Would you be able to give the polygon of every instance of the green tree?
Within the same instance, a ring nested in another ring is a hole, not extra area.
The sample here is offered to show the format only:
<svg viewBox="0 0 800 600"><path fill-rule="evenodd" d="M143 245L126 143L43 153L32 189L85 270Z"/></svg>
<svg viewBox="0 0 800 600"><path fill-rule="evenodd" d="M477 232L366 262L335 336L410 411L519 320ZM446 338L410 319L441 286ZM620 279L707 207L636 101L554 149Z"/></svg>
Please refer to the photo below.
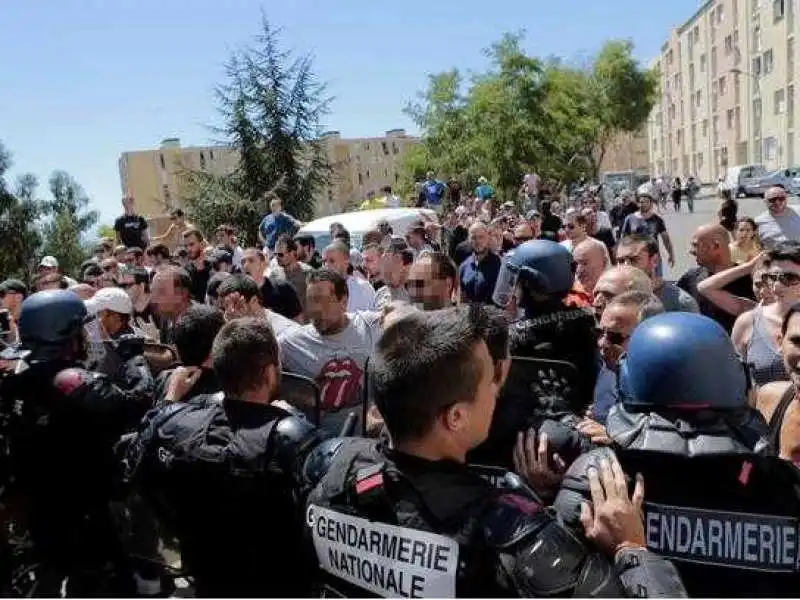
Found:
<svg viewBox="0 0 800 600"><path fill-rule="evenodd" d="M205 172L185 171L184 175L190 191L186 203L190 219L205 231L211 231L222 222L232 223L247 242L254 242L258 223L267 211L270 198L277 193L283 201L284 209L301 220L313 217L316 195L328 185L332 171L321 135L321 119L327 114L330 101L324 85L315 74L311 56L296 57L280 48L278 32L262 17L262 28L254 44L235 52L226 64L227 81L215 91L223 124L213 131L240 155L238 167L231 175L220 176Z"/></svg>
<svg viewBox="0 0 800 600"><path fill-rule="evenodd" d="M102 224L97 227L97 237L100 239L109 238L113 240L115 239L115 231L113 225L107 224Z"/></svg>
<svg viewBox="0 0 800 600"><path fill-rule="evenodd" d="M44 209L51 218L43 226L44 242L41 254L54 256L59 260L60 268L65 274L74 275L78 267L89 256L83 242L83 236L97 223L98 213L88 209L90 202L83 189L70 175L63 171L54 171L48 181L51 199L44 202Z"/></svg>
<svg viewBox="0 0 800 600"><path fill-rule="evenodd" d="M0 278L13 277L29 280L34 269L37 252L41 243L41 238L37 225L37 220L41 213L42 208L35 195L37 184L35 177L29 174L20 176L13 191L8 188L5 177L12 164L11 155L0 142Z"/></svg>

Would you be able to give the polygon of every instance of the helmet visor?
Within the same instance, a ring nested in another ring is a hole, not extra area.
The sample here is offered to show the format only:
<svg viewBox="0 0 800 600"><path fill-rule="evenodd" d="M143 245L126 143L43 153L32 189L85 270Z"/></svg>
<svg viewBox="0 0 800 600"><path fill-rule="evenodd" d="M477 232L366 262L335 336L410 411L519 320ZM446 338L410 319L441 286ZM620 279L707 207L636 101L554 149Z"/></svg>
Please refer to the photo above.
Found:
<svg viewBox="0 0 800 600"><path fill-rule="evenodd" d="M504 257L492 297L493 302L498 306L502 308L506 307L512 299L519 275L519 269L510 266Z"/></svg>

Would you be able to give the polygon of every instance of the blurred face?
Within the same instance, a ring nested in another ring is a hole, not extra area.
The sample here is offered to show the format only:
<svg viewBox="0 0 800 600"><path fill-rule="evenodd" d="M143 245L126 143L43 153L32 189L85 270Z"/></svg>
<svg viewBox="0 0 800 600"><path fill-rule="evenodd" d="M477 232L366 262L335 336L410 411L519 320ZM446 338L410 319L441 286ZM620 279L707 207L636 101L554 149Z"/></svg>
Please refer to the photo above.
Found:
<svg viewBox="0 0 800 600"><path fill-rule="evenodd" d="M266 262L262 254L256 250L251 249L243 252L242 267L246 274L259 281L263 278Z"/></svg>
<svg viewBox="0 0 800 600"><path fill-rule="evenodd" d="M695 256L697 264L701 266L710 266L715 263L716 255L716 247L711 236L695 234L692 238L691 245L690 254Z"/></svg>
<svg viewBox="0 0 800 600"><path fill-rule="evenodd" d="M297 260L297 255L296 251L289 251L285 243L280 243L276 245L274 256L275 255L276 260L281 267L292 267Z"/></svg>
<svg viewBox="0 0 800 600"><path fill-rule="evenodd" d="M337 249L327 248L323 253L323 263L324 267L331 269L346 277L349 263L349 256Z"/></svg>
<svg viewBox="0 0 800 600"><path fill-rule="evenodd" d="M766 266L755 270L754 270L752 275L753 283L753 289L756 301L765 305L774 301L774 296L771 289L770 283L766 276L767 272Z"/></svg>
<svg viewBox="0 0 800 600"><path fill-rule="evenodd" d="M175 287L171 275L157 274L153 280L151 287L151 301L157 312L166 317L170 317L177 316L186 302L186 292Z"/></svg>
<svg viewBox="0 0 800 600"><path fill-rule="evenodd" d="M500 253L502 247L503 237L503 232L501 228L494 226L489 229L488 233L489 235L489 243L488 245L490 250L495 253Z"/></svg>
<svg viewBox="0 0 800 600"><path fill-rule="evenodd" d="M598 328L598 345L602 357L609 368L614 370L618 369L620 356L625 352L630 337L638 322L638 317L636 308L632 306L621 306L615 305L606 309L602 314Z"/></svg>
<svg viewBox="0 0 800 600"><path fill-rule="evenodd" d="M765 195L765 201L768 211L773 215L779 215L783 213L787 206L787 199L786 192L781 188L770 188Z"/></svg>
<svg viewBox="0 0 800 600"><path fill-rule="evenodd" d="M216 239L218 244L225 246L233 246L233 235L228 233L224 230L218 230L216 233Z"/></svg>
<svg viewBox="0 0 800 600"><path fill-rule="evenodd" d="M754 239L755 235L755 230L753 226L750 222L746 221L742 221L737 224L735 232L737 242L742 243L749 243Z"/></svg>
<svg viewBox="0 0 800 600"><path fill-rule="evenodd" d="M800 301L800 265L790 261L775 261L767 269L766 277L776 301L788 306L790 304Z"/></svg>
<svg viewBox="0 0 800 600"><path fill-rule="evenodd" d="M417 250L424 248L425 241L422 235L418 233L414 232L409 232L406 236L406 240L409 246Z"/></svg>
<svg viewBox="0 0 800 600"><path fill-rule="evenodd" d="M517 226L514 230L513 235L513 240L515 245L518 245L534 239L534 235L532 227L528 224L522 224Z"/></svg>
<svg viewBox="0 0 800 600"><path fill-rule="evenodd" d="M7 291L0 300L0 308L11 311L15 315L25 297L21 294L13 291Z"/></svg>
<svg viewBox="0 0 800 600"><path fill-rule="evenodd" d="M648 213L652 208L653 203L651 198L645 196L641 196L637 198L637 203L639 207L640 212L644 213Z"/></svg>
<svg viewBox="0 0 800 600"><path fill-rule="evenodd" d="M565 234L567 239L571 240L582 239L586 235L585 228L577 223L574 214L568 218L567 224L566 222L565 227Z"/></svg>
<svg viewBox="0 0 800 600"><path fill-rule="evenodd" d="M800 314L794 313L788 323L786 332L781 338L781 353L783 357L785 369L791 380L795 386L800 386Z"/></svg>
<svg viewBox="0 0 800 600"><path fill-rule="evenodd" d="M184 237L184 244L189 260L196 260L203 255L204 249L203 245L195 235L191 235Z"/></svg>
<svg viewBox="0 0 800 600"><path fill-rule="evenodd" d="M574 258L576 265L576 277L585 290L590 291L594 289L596 284L606 267L605 261L604 248L592 245L592 246L579 245L579 247L575 249Z"/></svg>
<svg viewBox="0 0 800 600"><path fill-rule="evenodd" d="M297 259L301 261L305 262L309 260L313 254L313 250L312 250L311 246L307 246L302 244L298 244L297 249Z"/></svg>
<svg viewBox="0 0 800 600"><path fill-rule="evenodd" d="M307 291L306 313L314 327L322 334L338 329L345 317L348 299L346 295L342 298L337 298L335 292L333 284L327 281L322 281L308 284Z"/></svg>
<svg viewBox="0 0 800 600"><path fill-rule="evenodd" d="M481 226L473 226L469 232L469 241L475 253L480 255L486 253L489 248L489 232L485 226L479 225Z"/></svg>
<svg viewBox="0 0 800 600"><path fill-rule="evenodd" d="M401 255L392 252L388 252L383 254L380 260L380 272L384 282L394 287L400 287L406 283L407 268L403 263Z"/></svg>
<svg viewBox="0 0 800 600"><path fill-rule="evenodd" d="M412 264L406 284L406 288L411 299L411 303L423 310L436 310L444 308L450 305L454 283L449 279L438 279L434 277L434 267L430 260L423 259L417 261Z"/></svg>
<svg viewBox="0 0 800 600"><path fill-rule="evenodd" d="M108 336L112 336L118 333L122 328L122 323L121 316L116 312L105 310L97 312L97 319L101 327L101 331Z"/></svg>
<svg viewBox="0 0 800 600"><path fill-rule="evenodd" d="M636 267L648 274L652 279L658 260L658 255L650 256L647 249L647 245L643 243L638 244L620 245L616 249L617 263L621 265L628 265Z"/></svg>
<svg viewBox="0 0 800 600"><path fill-rule="evenodd" d="M374 249L370 249L362 252L363 264L371 280L379 277L381 273L381 255L379 251Z"/></svg>

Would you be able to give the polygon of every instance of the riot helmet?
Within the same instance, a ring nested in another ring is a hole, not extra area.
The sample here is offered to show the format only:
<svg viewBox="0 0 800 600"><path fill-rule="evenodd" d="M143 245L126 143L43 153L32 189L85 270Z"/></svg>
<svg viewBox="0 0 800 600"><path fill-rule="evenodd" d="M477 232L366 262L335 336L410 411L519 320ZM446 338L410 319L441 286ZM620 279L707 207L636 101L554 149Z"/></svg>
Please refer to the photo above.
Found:
<svg viewBox="0 0 800 600"><path fill-rule="evenodd" d="M633 412L662 409L681 410L715 410L736 411L746 406L749 383L746 369L736 352L731 340L723 328L712 319L698 314L681 312L670 312L647 319L637 326L629 341L626 353L620 362L619 383L620 400L626 410Z"/></svg>
<svg viewBox="0 0 800 600"><path fill-rule="evenodd" d="M82 333L83 325L87 318L87 310L84 303L74 292L66 290L49 290L36 293L30 296L22 303L18 326L19 337L21 349L30 353L32 358L42 360L55 358L63 348Z"/></svg>
<svg viewBox="0 0 800 600"><path fill-rule="evenodd" d="M511 299L518 283L522 283L525 289L547 296L565 295L572 288L574 276L572 256L568 249L558 243L546 240L533 240L524 243L506 254L494 291L493 300L498 306L505 307Z"/></svg>

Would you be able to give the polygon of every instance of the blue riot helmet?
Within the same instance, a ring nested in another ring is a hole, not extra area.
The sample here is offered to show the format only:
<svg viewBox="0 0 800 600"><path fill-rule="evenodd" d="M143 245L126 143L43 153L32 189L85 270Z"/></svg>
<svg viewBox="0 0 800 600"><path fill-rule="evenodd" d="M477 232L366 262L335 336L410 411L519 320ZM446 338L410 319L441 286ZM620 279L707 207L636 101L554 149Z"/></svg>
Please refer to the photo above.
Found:
<svg viewBox="0 0 800 600"><path fill-rule="evenodd" d="M736 410L745 407L748 401L749 380L745 366L740 360L728 335L720 325L710 318L697 314L681 312L670 312L647 319L637 326L629 341L626 354L620 362L619 387L621 404L631 412L663 408L682 410Z"/></svg>
<svg viewBox="0 0 800 600"><path fill-rule="evenodd" d="M18 330L21 349L30 352L32 359L45 360L56 357L62 348L80 334L87 317L87 310L83 301L73 292L66 290L49 290L35 293L23 301L18 324Z"/></svg>
<svg viewBox="0 0 800 600"><path fill-rule="evenodd" d="M529 289L544 295L556 295L565 294L572 288L574 276L572 254L561 244L546 240L533 240L524 243L506 254L494 291L493 300L498 306L505 307L511 299L518 282L524 282Z"/></svg>

